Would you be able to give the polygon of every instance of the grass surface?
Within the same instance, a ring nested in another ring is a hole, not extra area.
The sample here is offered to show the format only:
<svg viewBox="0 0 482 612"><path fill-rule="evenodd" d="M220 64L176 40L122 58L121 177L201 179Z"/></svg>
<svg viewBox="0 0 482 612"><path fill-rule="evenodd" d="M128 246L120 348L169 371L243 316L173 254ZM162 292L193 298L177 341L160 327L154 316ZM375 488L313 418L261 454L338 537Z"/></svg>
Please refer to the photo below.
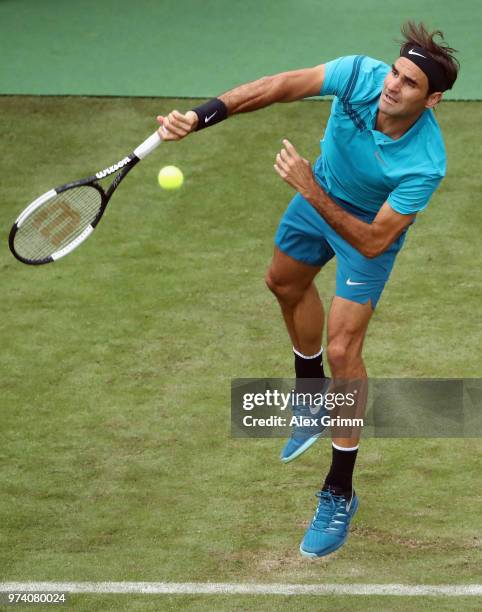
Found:
<svg viewBox="0 0 482 612"><path fill-rule="evenodd" d="M306 102L280 106L231 120L177 144L167 143L132 172L116 195L94 235L80 249L59 263L41 267L24 266L12 258L5 243L10 225L26 203L53 186L86 175L116 161L153 131L155 114L192 105L184 100L2 97L0 101L0 132L4 140L1 219L2 318L0 324L1 407L0 564L2 580L351 582L458 583L480 582L480 488L473 485L480 476L481 448L480 440L365 440L361 449L356 480L361 505L349 542L339 553L314 563L300 558L297 547L315 506L314 496L330 460L328 444L320 444L293 466L282 466L277 459L281 440L234 440L229 437L230 379L237 377L292 376L290 346L275 302L264 286L263 276L270 259L277 222L292 194L271 167L283 137L288 137L305 157L315 159L321 127L330 113L328 102ZM479 173L480 141L474 127L482 122L482 103L444 103L438 112L448 148L448 176L410 233L368 332L365 355L370 376L480 377L480 228L482 220ZM190 609L219 606L229 609L270 609L269 598L93 597L75 596L79 609L159 609L155 604ZM185 171L186 185L177 193L161 192L155 179L160 165L176 164ZM327 306L334 290L334 263L320 274L318 285ZM386 610L422 605L418 600L383 599ZM433 603L433 609L463 608L465 600ZM280 610L299 607L294 598L279 599ZM358 598L343 598L344 609L356 609ZM303 608L316 608L317 598L304 598Z"/></svg>
<svg viewBox="0 0 482 612"><path fill-rule="evenodd" d="M275 610L285 611L324 610L363 611L378 612L404 612L420 609L434 611L472 610L475 612L480 610L480 601L473 597L442 598L438 597L395 597L385 596L381 597L365 596L361 597L307 596L204 596L198 597L191 595L186 596L108 595L99 596L71 595L66 606L57 608L62 611L69 608L84 612L107 611L117 612L121 610L148 612L187 610L191 611L220 610L233 611L256 611L271 612ZM48 607L37 606L33 609L43 611L52 610L52 606Z"/></svg>

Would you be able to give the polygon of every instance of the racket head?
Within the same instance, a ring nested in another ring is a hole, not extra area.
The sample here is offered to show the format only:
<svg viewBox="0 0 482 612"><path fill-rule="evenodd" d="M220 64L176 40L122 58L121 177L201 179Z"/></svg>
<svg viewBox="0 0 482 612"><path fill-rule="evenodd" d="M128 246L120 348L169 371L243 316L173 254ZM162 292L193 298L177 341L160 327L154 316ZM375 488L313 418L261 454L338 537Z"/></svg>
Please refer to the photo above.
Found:
<svg viewBox="0 0 482 612"><path fill-rule="evenodd" d="M53 262L66 255L79 246L92 232L102 216L108 201L106 194L97 183L85 183L68 185L50 190L38 198L25 208L13 225L9 237L9 246L13 255L24 264L39 265Z"/></svg>
<svg viewBox="0 0 482 612"><path fill-rule="evenodd" d="M12 226L9 237L9 247L13 255L21 262L31 265L39 265L53 262L68 254L80 245L93 231L100 220L111 197L122 180L135 165L157 148L162 140L157 130L135 149L133 153L125 157L115 164L98 172L94 176L58 187L43 194L26 207ZM108 188L104 189L97 183L115 174Z"/></svg>

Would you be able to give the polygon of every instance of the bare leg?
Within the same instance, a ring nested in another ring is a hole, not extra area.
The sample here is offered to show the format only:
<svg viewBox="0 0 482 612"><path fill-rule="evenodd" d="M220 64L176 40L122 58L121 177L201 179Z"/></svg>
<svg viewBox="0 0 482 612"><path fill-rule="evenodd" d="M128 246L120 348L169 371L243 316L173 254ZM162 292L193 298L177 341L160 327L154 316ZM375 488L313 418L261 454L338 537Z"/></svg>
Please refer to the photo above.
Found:
<svg viewBox="0 0 482 612"><path fill-rule="evenodd" d="M327 351L332 377L336 379L364 381L367 377L366 371L362 357L363 343L368 325L373 312L370 301L364 305L353 302L340 297L334 297L329 313L328 324L328 347ZM338 447L351 448L358 444L360 436L348 438L333 437L333 441ZM366 384L361 386L359 396L359 402L366 402ZM364 410L364 405L360 407Z"/></svg>
<svg viewBox="0 0 482 612"><path fill-rule="evenodd" d="M276 247L271 265L266 276L266 282L268 286L278 299L287 329L294 347L303 354L308 355L316 354L320 349L321 345L324 317L323 307L317 290L313 281L320 268L299 262L285 254Z"/></svg>

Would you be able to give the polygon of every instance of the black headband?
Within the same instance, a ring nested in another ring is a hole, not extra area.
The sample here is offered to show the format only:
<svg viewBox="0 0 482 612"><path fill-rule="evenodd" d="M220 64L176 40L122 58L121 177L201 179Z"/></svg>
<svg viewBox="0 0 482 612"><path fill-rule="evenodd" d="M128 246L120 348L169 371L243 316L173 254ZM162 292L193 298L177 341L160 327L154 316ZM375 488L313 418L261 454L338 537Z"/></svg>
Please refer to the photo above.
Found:
<svg viewBox="0 0 482 612"><path fill-rule="evenodd" d="M424 72L428 79L430 90L442 92L448 89L451 89L444 70L440 63L433 59L425 49L421 47L406 45L400 55L400 56L408 59L414 63Z"/></svg>

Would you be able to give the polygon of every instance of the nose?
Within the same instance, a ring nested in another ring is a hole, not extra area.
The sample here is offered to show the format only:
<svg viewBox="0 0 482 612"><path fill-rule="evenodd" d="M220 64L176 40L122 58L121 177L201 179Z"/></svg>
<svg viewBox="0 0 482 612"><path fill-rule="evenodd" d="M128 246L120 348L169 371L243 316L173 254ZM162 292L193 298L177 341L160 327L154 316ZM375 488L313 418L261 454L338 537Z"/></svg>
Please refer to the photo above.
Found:
<svg viewBox="0 0 482 612"><path fill-rule="evenodd" d="M391 91L395 92L399 91L401 86L400 82L400 78L392 75L392 76L387 83L388 87L388 90Z"/></svg>

